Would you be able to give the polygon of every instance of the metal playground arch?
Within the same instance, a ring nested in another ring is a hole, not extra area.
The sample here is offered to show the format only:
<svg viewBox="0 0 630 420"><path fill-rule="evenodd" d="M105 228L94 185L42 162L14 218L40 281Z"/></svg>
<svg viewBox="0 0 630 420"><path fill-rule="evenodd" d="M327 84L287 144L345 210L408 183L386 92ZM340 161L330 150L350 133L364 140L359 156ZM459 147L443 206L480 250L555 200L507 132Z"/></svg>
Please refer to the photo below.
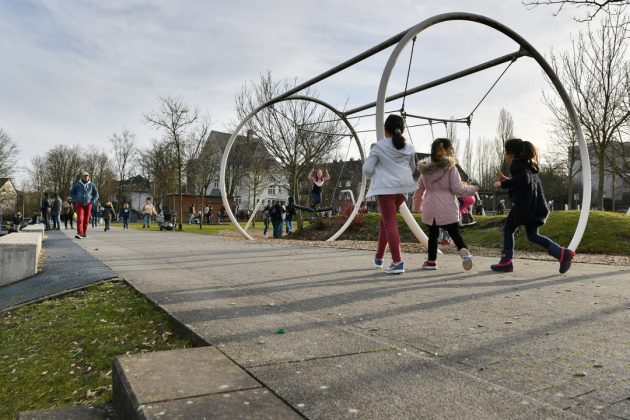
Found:
<svg viewBox="0 0 630 420"><path fill-rule="evenodd" d="M504 63L513 62L521 57L529 57L534 59L549 78L563 102L575 130L579 146L581 162L590 162L587 148L577 114L566 91L552 68L538 51L522 37L506 26L485 16L460 12L455 12L433 16L323 73L270 100L253 110L238 126L232 134L227 144L222 157L220 172L220 187L223 204L232 223L243 236L253 241L253 239L238 223L229 205L226 190L225 177L227 162L232 146L241 130L258 112L279 102L290 100L303 100L317 103L329 109L343 121L350 131L358 147L363 162L365 159L364 153L353 126L348 120L348 116L376 107L376 135L378 139L384 138L384 125L385 103L449 82ZM422 32L431 26L448 21L466 21L475 22L492 28L512 39L519 45L519 50L511 53L449 75L390 96L386 96L388 83L395 65L403 49ZM395 46L384 68L377 94L377 101L342 112L322 100L295 94L377 53L394 45ZM591 175L590 165L586 164L582 169L582 183L583 189L580 215L575 232L568 247L573 250L577 249L582 238L588 221L591 193L589 186ZM346 222L328 241L334 241L345 231L357 214L365 195L366 179L363 175L359 193L353 211ZM419 240L426 246L426 237L404 203L400 209L404 219Z"/></svg>

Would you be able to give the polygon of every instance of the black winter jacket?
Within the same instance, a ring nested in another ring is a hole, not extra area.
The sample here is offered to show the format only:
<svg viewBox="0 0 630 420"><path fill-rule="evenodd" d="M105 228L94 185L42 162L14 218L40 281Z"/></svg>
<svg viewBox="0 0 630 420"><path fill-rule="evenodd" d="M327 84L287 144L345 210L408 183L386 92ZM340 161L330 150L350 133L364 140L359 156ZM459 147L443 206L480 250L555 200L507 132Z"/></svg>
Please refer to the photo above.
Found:
<svg viewBox="0 0 630 420"><path fill-rule="evenodd" d="M527 162L520 159L514 159L510 167L511 177L501 182L502 188L508 188L510 197L512 201L512 207L508 216L517 225L533 225L542 226L546 221L549 212L542 185L537 173L539 172L530 166Z"/></svg>

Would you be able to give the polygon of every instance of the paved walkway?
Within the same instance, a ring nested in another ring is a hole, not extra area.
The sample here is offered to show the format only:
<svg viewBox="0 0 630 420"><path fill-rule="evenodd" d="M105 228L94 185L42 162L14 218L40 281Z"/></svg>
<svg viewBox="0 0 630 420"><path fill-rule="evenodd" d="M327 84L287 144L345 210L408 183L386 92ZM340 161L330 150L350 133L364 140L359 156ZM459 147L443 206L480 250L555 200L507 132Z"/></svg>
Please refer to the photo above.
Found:
<svg viewBox="0 0 630 420"><path fill-rule="evenodd" d="M44 254L41 264L42 268L36 275L0 288L0 311L61 294L109 279L116 277L115 273L97 259L93 257L82 248L68 239L64 233L75 233L74 229L66 231L48 231L46 240L42 243Z"/></svg>
<svg viewBox="0 0 630 420"><path fill-rule="evenodd" d="M372 252L278 245L271 240L255 243L219 237L170 232L122 231L116 228L109 232L91 232L90 238L77 243L247 371L307 418L560 418L574 415L592 418L630 418L630 267L577 264L565 275L557 274L557 263L517 260L515 273L497 274L486 268L495 260L478 257L472 272L464 272L456 255L440 256L440 270L431 273L419 269L425 255L405 254L408 273L391 277L371 267Z"/></svg>

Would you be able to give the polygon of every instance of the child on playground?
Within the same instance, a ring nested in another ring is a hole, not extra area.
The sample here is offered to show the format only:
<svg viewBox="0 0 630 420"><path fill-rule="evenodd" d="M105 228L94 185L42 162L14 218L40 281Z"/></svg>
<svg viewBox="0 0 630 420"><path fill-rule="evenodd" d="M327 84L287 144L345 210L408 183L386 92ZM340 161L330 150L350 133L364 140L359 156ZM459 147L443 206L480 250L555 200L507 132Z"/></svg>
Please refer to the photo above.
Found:
<svg viewBox="0 0 630 420"><path fill-rule="evenodd" d="M511 170L509 179L499 172L500 179L493 184L495 188L509 188L509 195L513 203L505 222L503 231L504 241L503 252L500 262L491 266L492 271L505 272L513 272L514 233L520 225L524 225L528 240L542 246L561 263L559 273L565 273L570 267L575 251L560 246L548 238L539 234L538 230L546 221L549 212L542 185L538 175L539 168L538 161L538 152L535 146L529 142L516 138L505 141L504 150L504 160Z"/></svg>
<svg viewBox="0 0 630 420"><path fill-rule="evenodd" d="M371 179L367 196L375 196L381 213L377 249L373 264L380 269L383 265L383 260L386 246L388 245L392 256L392 263L384 272L390 274L400 274L405 272L401 252L397 216L398 209L406 200L407 194L415 190L415 182L412 177L415 169L415 151L413 145L407 142L403 136L404 128L404 119L398 115L390 114L384 124L385 137L374 144L366 161L363 166L363 173Z"/></svg>
<svg viewBox="0 0 630 420"><path fill-rule="evenodd" d="M313 182L311 192L312 209L316 209L322 200L322 190L324 183L330 180L330 177L326 168L325 173L321 169L317 169L317 170L313 168L308 176L308 180Z"/></svg>
<svg viewBox="0 0 630 420"><path fill-rule="evenodd" d="M128 203L124 203L122 208L120 212L120 218L122 219L123 223L123 230L128 229L128 225L131 212Z"/></svg>
<svg viewBox="0 0 630 420"><path fill-rule="evenodd" d="M428 244L428 259L423 263L422 270L437 270L437 247L440 227L447 231L459 251L464 269L470 270L473 264L471 255L459 230L460 209L457 196L470 196L476 192L477 187L473 185L467 185L462 182L457 168L452 141L445 138L439 138L434 140L431 147L431 161L427 164L419 164L420 175L417 188L413 196L412 211L418 212L422 210L422 221L429 227Z"/></svg>

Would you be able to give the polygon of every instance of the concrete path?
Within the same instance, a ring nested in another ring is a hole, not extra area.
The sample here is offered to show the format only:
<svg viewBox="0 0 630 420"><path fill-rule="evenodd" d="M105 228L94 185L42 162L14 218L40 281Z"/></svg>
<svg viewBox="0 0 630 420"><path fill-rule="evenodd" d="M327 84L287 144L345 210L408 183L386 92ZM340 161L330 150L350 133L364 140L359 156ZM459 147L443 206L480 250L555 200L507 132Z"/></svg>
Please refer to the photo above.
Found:
<svg viewBox="0 0 630 420"><path fill-rule="evenodd" d="M477 257L472 272L463 271L459 258L449 255L439 257L440 270L429 272L419 270L425 255L405 254L407 274L392 277L372 268L372 252L279 245L270 240L255 243L219 237L170 232L122 231L116 228L110 232L92 232L89 239L76 242L185 325L213 345L307 418L560 418L578 416L590 418L630 418L630 267L577 264L565 275L557 274L557 263L517 260L515 273L497 274L487 268L493 259Z"/></svg>
<svg viewBox="0 0 630 420"><path fill-rule="evenodd" d="M63 231L46 231L47 239L42 242L43 250L43 256L40 260L41 270L36 275L0 288L0 311L61 294L116 277L115 273L72 241L68 239L67 235L77 233L73 230Z"/></svg>

